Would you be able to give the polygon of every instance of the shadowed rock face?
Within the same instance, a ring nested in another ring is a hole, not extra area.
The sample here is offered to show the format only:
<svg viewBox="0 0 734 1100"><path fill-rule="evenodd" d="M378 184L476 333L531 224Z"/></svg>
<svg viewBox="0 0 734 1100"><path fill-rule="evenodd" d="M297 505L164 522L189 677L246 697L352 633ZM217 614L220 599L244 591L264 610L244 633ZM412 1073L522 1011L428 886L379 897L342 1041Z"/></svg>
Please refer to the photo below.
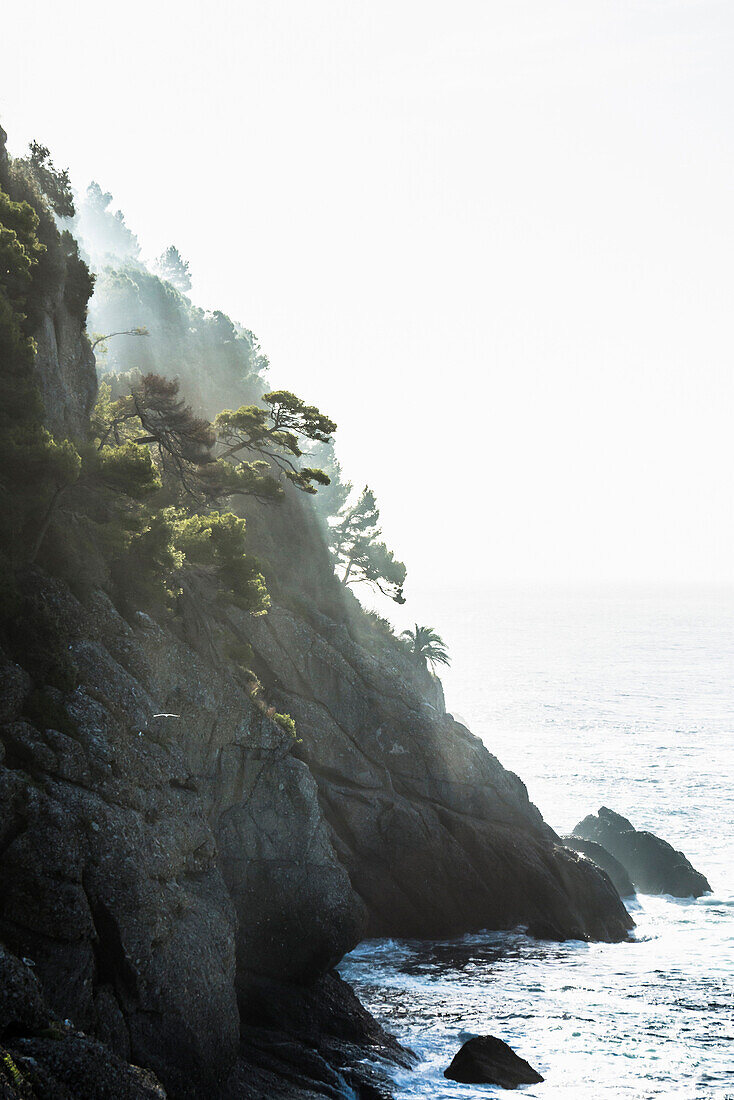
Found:
<svg viewBox="0 0 734 1100"><path fill-rule="evenodd" d="M497 1085L505 1089L514 1089L523 1084L543 1083L544 1078L533 1069L528 1062L520 1057L503 1041L493 1036L481 1036L467 1041L455 1056L451 1064L443 1074L446 1078L464 1083L479 1084L483 1083Z"/></svg>
<svg viewBox="0 0 734 1100"><path fill-rule="evenodd" d="M151 1068L173 1098L294 1096L386 1096L384 1082L368 1080L349 1064L358 1048L401 1059L328 970L367 933L436 936L523 923L540 936L620 939L632 923L607 877L556 841L516 776L505 770L476 737L445 713L440 685L387 635L364 642L364 619L334 577L324 540L307 503L292 492L280 508L247 507L249 544L273 565L267 572L276 607L263 621L231 611L232 624L253 651L269 700L298 720L298 743L252 704L237 668L216 655L206 638L207 608L199 608L199 629L184 617L162 625L141 612L126 621L101 590L77 600L67 586L34 569L21 581L26 600L46 608L58 643L77 671L77 687L67 692L53 687L23 651L0 655L0 937L15 956L30 958L49 1010L83 1033L54 1048L43 1034L21 1034L38 1065L50 1065L46 1097L86 1096L73 1067L87 1067L87 1083L114 1097L160 1096L160 1086L130 1071L130 1062ZM39 330L36 367L52 430L82 436L96 388L93 359L79 323L65 315L61 286ZM254 1028L253 1006L269 1006L271 1023ZM43 649L49 642L43 627L27 648ZM247 1023L241 1048L237 996ZM318 1037L306 1027L307 1016L321 1020Z"/></svg>
<svg viewBox="0 0 734 1100"><path fill-rule="evenodd" d="M103 1096L124 1100L165 1100L165 1091L151 1074L118 1058L104 1044L85 1035L60 1020L49 1007L32 969L0 945L0 1095L5 1100L96 1100Z"/></svg>
<svg viewBox="0 0 734 1100"><path fill-rule="evenodd" d="M195 651L142 614L131 627L100 592L83 607L64 586L36 572L25 582L34 599L49 608L81 681L69 696L48 688L43 696L57 707L50 714L63 731L26 717L34 691L30 676L14 663L2 661L4 758L0 766L0 937L16 954L31 957L52 1008L76 1026L105 1038L115 1053L152 1068L176 1097L209 1095L224 1082L238 1053L239 1026L236 992L258 976L295 982L314 980L361 939L365 911L335 855L319 805L316 785L305 764L291 755L294 740L255 708L235 678L205 662ZM150 721L160 711L181 717Z"/></svg>
<svg viewBox="0 0 734 1100"><path fill-rule="evenodd" d="M265 980L251 986L241 1003L243 1039L239 1063L233 1074L223 1100L287 1100L312 1096L340 1098L354 1094L362 1100L390 1100L392 1093L388 1077L380 1063L409 1067L417 1061L416 1056L383 1030L362 1006L349 986L334 972L330 972L308 987L278 984Z"/></svg>
<svg viewBox="0 0 734 1100"><path fill-rule="evenodd" d="M58 621L81 673L81 684L67 698L50 688L45 691L48 728L35 709L34 725L20 713L1 729L4 754L0 775L0 938L14 953L31 958L51 1008L79 1029L104 1037L117 1056L149 1066L181 1096L195 1096L215 1087L223 1066L230 1064L237 1046L238 1020L235 993L235 912L218 865L214 838L198 796L187 785L189 770L179 746L163 744L144 732L147 716L159 709L143 684L117 662L100 638L126 635L112 608L94 620L62 586L36 578L34 586ZM6 662L3 678L19 681L30 696L30 678Z"/></svg>
<svg viewBox="0 0 734 1100"><path fill-rule="evenodd" d="M264 982L298 984L319 978L369 930L376 934L434 935L524 923L539 935L620 938L631 923L610 882L592 864L557 844L515 775L505 771L477 739L445 713L434 681L427 701L420 678L398 653L391 663L354 643L344 625L319 617L316 627L283 608L246 624L274 698L298 720L299 743L256 709L236 676L145 615L126 622L101 592L80 603L65 586L36 571L25 578L26 593L49 610L80 679L70 695L44 688L48 719L32 703L38 692L26 670L5 659L0 669L3 759L0 763L0 938L16 955L31 957L52 1011L105 1042L116 1057L150 1067L175 1098L215 1094L234 1071L242 1082L236 990L244 1007L261 994ZM250 1042L273 1070L272 1036L253 1035ZM161 711L178 717L152 720Z"/></svg>
<svg viewBox="0 0 734 1100"><path fill-rule="evenodd" d="M665 841L649 832L636 830L629 820L605 807L601 807L597 816L589 815L574 828L573 836L601 845L621 863L639 892L651 894L667 894L677 897L697 897L711 890L708 880L692 866L682 852L678 851Z"/></svg>
<svg viewBox="0 0 734 1100"><path fill-rule="evenodd" d="M320 801L340 861L348 871L354 890L368 907L368 935L443 937L485 927L505 928L524 923L541 937L621 939L633 924L611 883L595 867L560 845L529 800L524 784L487 751L482 742L446 713L438 686L395 642L385 641L382 653L372 653L353 641L347 626L313 612L307 620L279 607L247 628L265 681L275 686L279 707L295 717L300 739L296 749L317 781Z"/></svg>
<svg viewBox="0 0 734 1100"><path fill-rule="evenodd" d="M97 393L97 385L94 367L95 359L84 331L84 321L70 312L64 300L64 291L62 286L50 302L35 337L37 344L35 371L43 398L47 425L52 432L60 437L84 438L89 414L94 406Z"/></svg>
<svg viewBox="0 0 734 1100"><path fill-rule="evenodd" d="M574 836L566 836L561 838L565 846L585 856L609 875L612 882L621 897L629 897L634 895L636 891L633 883L626 870L618 860L600 844Z"/></svg>

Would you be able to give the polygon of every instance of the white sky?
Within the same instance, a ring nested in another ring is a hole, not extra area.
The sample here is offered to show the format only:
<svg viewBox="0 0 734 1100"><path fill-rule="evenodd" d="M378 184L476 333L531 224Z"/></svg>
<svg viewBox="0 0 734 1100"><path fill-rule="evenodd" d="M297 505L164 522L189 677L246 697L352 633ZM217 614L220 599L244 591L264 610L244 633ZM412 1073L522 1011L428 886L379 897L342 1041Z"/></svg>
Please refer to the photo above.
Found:
<svg viewBox="0 0 734 1100"><path fill-rule="evenodd" d="M376 489L389 542L409 566L409 584L427 585L451 572L468 581L734 581L734 379L734 4L729 0L478 0L474 2L303 0L251 2L37 3L7 5L3 18L0 117L16 154L35 136L82 188L93 177L112 192L149 256L173 241L192 264L195 301L227 311L256 332L271 359L273 384L291 387L339 421L339 455L352 479Z"/></svg>

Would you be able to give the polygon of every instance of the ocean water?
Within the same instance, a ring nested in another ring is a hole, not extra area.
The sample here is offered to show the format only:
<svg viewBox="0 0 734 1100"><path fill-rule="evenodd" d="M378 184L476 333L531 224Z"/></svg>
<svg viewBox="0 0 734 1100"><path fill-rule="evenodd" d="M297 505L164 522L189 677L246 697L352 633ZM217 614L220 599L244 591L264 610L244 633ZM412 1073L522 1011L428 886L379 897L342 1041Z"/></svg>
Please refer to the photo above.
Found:
<svg viewBox="0 0 734 1100"><path fill-rule="evenodd" d="M482 737L504 765L519 773L546 820L560 833L569 832L580 818L606 804L680 848L712 884L712 893L695 901L643 895L628 904L638 927L630 944L538 943L521 932L480 933L449 942L375 941L362 944L339 967L374 1014L421 1058L416 1070L396 1072L397 1097L477 1100L504 1090L449 1082L442 1073L464 1040L486 1032L503 1038L545 1077L545 1082L518 1090L539 1100L671 1097L734 1100L734 592L641 589L628 591L422 592L422 604L450 646L454 664L443 678L448 708Z"/></svg>

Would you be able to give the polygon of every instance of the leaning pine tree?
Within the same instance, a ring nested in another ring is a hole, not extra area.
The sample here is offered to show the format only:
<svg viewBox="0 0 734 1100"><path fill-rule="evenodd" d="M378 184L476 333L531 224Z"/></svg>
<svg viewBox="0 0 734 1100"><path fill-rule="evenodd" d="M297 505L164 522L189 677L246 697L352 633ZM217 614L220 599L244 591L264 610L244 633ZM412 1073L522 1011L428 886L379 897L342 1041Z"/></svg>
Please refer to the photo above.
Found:
<svg viewBox="0 0 734 1100"><path fill-rule="evenodd" d="M404 604L403 588L406 576L406 567L380 539L379 512L374 493L366 486L356 503L350 507L342 509L335 524L331 527L331 544L344 584L367 583L399 604Z"/></svg>

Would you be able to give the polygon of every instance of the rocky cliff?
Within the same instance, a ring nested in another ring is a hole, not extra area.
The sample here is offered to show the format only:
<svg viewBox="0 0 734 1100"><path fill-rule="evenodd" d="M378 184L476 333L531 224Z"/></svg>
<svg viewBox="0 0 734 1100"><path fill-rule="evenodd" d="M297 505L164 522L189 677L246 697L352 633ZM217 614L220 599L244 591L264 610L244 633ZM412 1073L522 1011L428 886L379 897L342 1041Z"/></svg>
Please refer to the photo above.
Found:
<svg viewBox="0 0 734 1100"><path fill-rule="evenodd" d="M247 507L248 535L265 562L275 605L263 619L227 608L228 628L248 646L268 701L296 718L297 740L253 703L240 667L210 646L206 589L180 617L120 609L93 583L73 587L35 566L18 577L22 607L0 653L0 940L5 946L0 1014L0 1097L144 1096L256 1098L386 1096L385 1079L365 1056L408 1064L410 1057L360 1007L332 968L364 935L446 936L473 929L526 925L537 936L621 939L632 923L607 876L561 845L530 802L524 785L445 711L440 685L389 633L374 626L335 579L320 528L307 502L291 493L283 505ZM51 428L81 434L96 386L87 338L52 295L38 333L38 370Z"/></svg>

